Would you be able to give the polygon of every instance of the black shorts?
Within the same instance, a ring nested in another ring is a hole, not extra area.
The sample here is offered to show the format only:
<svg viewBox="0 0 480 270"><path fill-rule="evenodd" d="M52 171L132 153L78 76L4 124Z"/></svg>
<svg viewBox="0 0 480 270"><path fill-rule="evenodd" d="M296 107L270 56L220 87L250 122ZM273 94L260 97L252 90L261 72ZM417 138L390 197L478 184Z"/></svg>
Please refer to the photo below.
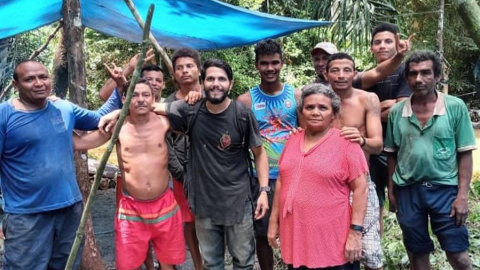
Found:
<svg viewBox="0 0 480 270"><path fill-rule="evenodd" d="M273 203L273 199L276 183L276 179L269 179L269 185L271 189L271 190L270 194L268 194L268 200L269 208L267 212L264 217L258 220L254 220L254 224L255 236L267 236L269 220ZM257 178L252 179L254 180L252 184L252 192L254 208L255 210L259 194L259 183Z"/></svg>

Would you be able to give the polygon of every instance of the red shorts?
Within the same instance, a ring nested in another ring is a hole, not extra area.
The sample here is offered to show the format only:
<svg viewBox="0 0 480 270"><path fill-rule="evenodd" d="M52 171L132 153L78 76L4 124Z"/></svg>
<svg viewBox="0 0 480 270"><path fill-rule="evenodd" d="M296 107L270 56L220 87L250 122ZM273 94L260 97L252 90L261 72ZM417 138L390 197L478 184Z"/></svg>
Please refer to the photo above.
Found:
<svg viewBox="0 0 480 270"><path fill-rule="evenodd" d="M184 193L183 184L175 179L172 179L173 185L173 190L175 198L180 208L182 215L183 221L186 222L194 222L195 218L193 213L191 211Z"/></svg>
<svg viewBox="0 0 480 270"><path fill-rule="evenodd" d="M182 217L175 199L171 190L167 189L159 198L153 200L145 201L137 200L127 195L122 195L120 199L117 216L115 222L116 262L117 269L137 269L142 265L146 257L150 240L159 262L173 265L182 264L186 259Z"/></svg>

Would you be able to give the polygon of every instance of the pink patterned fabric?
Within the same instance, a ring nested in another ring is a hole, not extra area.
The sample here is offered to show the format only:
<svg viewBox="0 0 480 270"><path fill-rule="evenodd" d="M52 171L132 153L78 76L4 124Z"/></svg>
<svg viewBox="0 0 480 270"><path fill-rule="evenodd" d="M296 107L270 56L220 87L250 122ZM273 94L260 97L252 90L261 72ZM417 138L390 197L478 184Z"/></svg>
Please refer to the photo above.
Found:
<svg viewBox="0 0 480 270"><path fill-rule="evenodd" d="M340 136L339 129L331 128L323 138L305 154L304 149L304 140L305 132L300 132L290 137L279 161L281 184L279 207L279 215L281 250L283 260L288 264L293 264L294 267L305 266L309 268L316 268L340 265L347 263L344 253L351 219L351 208L349 202L349 196L350 190L349 183L360 175L368 172L368 166L363 152L358 144L352 143Z"/></svg>

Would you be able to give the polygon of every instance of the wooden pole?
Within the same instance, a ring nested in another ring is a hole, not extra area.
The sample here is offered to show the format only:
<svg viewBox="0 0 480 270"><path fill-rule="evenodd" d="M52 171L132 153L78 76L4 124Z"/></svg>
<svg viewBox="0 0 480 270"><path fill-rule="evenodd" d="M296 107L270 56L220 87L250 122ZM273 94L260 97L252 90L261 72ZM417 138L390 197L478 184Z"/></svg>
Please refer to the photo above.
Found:
<svg viewBox="0 0 480 270"><path fill-rule="evenodd" d="M150 32L149 36L149 40L153 45L155 50L159 53L169 72L172 77L174 76L174 72L171 60L165 51L159 44L153 35ZM144 30L145 25L142 19L134 5L134 3L130 0L125 0L125 2L129 8L132 13L134 17L137 21L142 30L143 28Z"/></svg>
<svg viewBox="0 0 480 270"><path fill-rule="evenodd" d="M140 76L140 71L143 65L143 61L145 57L149 44L148 34L150 33L150 27L154 9L154 5L152 3L149 8L144 29L140 57L132 77L132 80L127 91L127 96L118 121L116 125L111 139L105 153L103 155L96 173L94 182L93 183L83 211L80 223L73 246L68 259L65 270L71 270L76 257L85 232L84 230L86 221L89 214L101 179L108 159L117 141L120 130L127 115L129 104L130 104L136 82Z"/></svg>
<svg viewBox="0 0 480 270"><path fill-rule="evenodd" d="M446 94L448 94L448 69L445 58L444 57L443 36L444 26L444 21L445 1L443 0L438 0L439 11L439 15L437 33L437 49L442 61L442 78L440 82L441 87L440 91Z"/></svg>

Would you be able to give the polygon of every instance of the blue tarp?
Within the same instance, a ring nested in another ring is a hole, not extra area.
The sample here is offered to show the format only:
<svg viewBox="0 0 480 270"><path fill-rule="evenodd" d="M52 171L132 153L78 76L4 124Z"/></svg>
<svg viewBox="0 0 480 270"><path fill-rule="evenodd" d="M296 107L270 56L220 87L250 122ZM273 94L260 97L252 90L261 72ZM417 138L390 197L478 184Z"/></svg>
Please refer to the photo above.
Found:
<svg viewBox="0 0 480 270"><path fill-rule="evenodd" d="M273 38L289 34L304 29L321 26L329 25L328 20L323 22L294 19L254 12L213 0L138 0L133 1L141 16L145 18L150 3L156 4L151 28L151 32L162 46L173 49L186 46L201 50L212 50L251 44L266 38ZM137 43L141 42L142 32L130 11L123 0L80 0L82 24L97 31L126 40ZM61 12L62 0L0 0L0 39L38 28L59 20L62 16Z"/></svg>

